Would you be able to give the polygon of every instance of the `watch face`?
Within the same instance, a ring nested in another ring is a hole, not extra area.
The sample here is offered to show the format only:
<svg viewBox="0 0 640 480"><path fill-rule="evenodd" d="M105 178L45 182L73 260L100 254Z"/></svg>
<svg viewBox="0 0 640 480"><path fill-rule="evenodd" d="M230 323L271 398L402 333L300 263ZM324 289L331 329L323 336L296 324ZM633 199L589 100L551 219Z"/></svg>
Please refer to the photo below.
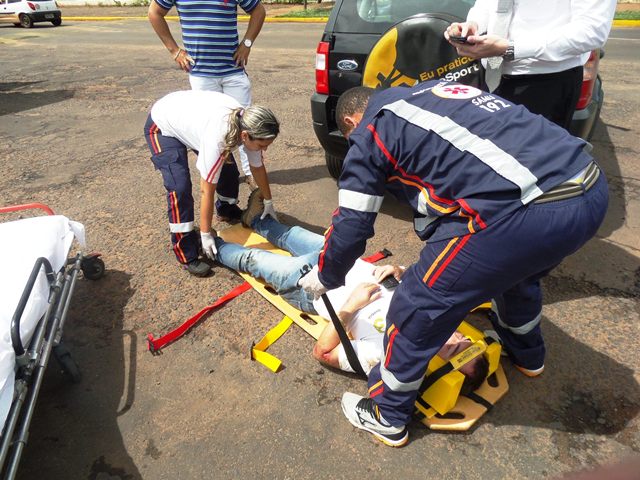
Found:
<svg viewBox="0 0 640 480"><path fill-rule="evenodd" d="M245 47L250 48L252 45L252 41L248 39L245 39L243 42L244 46L247 46Z"/></svg>

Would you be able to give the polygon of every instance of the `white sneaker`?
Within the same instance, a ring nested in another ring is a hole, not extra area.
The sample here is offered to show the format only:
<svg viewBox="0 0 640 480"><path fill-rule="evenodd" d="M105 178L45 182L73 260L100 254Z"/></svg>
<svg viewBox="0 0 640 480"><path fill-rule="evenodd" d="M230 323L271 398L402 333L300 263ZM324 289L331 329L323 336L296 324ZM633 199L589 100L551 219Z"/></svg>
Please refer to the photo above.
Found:
<svg viewBox="0 0 640 480"><path fill-rule="evenodd" d="M515 368L526 376L531 378L539 376L543 373L544 369L544 364L543 366L536 369L527 369L523 367L514 364Z"/></svg>
<svg viewBox="0 0 640 480"><path fill-rule="evenodd" d="M407 443L408 439L408 432L406 426L398 427L394 427L387 423L381 415L377 406L372 399L363 397L346 391L343 395L341 405L345 415L352 425L356 427L367 431L371 433L379 440L387 445L395 447L400 447Z"/></svg>

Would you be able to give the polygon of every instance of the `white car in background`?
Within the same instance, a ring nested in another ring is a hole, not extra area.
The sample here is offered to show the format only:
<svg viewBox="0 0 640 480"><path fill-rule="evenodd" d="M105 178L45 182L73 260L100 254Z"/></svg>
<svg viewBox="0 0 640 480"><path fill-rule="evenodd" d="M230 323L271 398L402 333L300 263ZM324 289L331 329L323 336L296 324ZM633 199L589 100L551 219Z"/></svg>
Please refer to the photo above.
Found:
<svg viewBox="0 0 640 480"><path fill-rule="evenodd" d="M58 6L54 0L0 0L0 23L12 23L16 26L21 26L25 28L31 28L35 22L50 22L55 26L61 25L62 21L61 12Z"/></svg>

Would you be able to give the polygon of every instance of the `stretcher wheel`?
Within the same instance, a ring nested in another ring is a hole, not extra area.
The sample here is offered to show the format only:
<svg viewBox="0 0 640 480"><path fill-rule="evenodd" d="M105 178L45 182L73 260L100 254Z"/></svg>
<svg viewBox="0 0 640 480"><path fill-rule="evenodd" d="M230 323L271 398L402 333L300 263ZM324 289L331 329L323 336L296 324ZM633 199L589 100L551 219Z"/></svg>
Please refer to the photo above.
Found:
<svg viewBox="0 0 640 480"><path fill-rule="evenodd" d="M80 383L82 376L78 366L71 356L70 351L62 344L58 344L53 350L54 355L57 361L64 373L70 377L73 383Z"/></svg>
<svg viewBox="0 0 640 480"><path fill-rule="evenodd" d="M105 271L105 263L99 256L93 256L84 258L81 263L81 269L85 277L90 280L98 280L104 275Z"/></svg>

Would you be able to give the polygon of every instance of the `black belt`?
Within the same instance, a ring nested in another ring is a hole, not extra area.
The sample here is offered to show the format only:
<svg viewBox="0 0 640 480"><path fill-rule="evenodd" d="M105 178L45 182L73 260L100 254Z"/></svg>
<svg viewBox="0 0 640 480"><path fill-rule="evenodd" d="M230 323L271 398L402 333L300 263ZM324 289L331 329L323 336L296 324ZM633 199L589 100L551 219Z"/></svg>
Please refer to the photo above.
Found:
<svg viewBox="0 0 640 480"><path fill-rule="evenodd" d="M572 198L583 194L591 188L596 182L600 174L600 170L597 164L592 161L588 166L571 179L559 185L544 193L533 201L536 203L544 203Z"/></svg>

